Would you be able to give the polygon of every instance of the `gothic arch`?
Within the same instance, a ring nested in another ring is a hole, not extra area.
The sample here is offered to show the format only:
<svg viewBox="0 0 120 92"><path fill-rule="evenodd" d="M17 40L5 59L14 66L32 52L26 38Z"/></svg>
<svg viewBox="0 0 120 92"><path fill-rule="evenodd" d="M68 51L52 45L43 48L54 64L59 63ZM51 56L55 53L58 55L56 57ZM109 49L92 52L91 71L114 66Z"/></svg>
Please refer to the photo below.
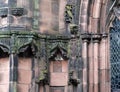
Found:
<svg viewBox="0 0 120 92"><path fill-rule="evenodd" d="M111 88L110 87L111 82L110 77L110 62L109 41L109 29L111 25L110 25L114 18L113 9L113 7L118 3L114 3L114 1L112 0L81 0L80 15L80 20L79 25L80 23L80 29L82 40L82 56L84 65L83 68L83 78L82 80L83 92L102 92L107 91L105 92L110 92Z"/></svg>

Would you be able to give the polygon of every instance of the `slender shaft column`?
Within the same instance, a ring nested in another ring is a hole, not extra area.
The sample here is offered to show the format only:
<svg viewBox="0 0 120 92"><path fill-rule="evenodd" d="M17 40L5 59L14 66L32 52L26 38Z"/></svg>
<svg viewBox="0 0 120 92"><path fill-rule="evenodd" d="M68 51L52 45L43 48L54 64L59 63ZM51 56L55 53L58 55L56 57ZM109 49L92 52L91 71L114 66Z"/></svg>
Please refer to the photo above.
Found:
<svg viewBox="0 0 120 92"><path fill-rule="evenodd" d="M98 73L99 73L98 69L99 65L98 67L99 57L98 59L99 53L99 45L98 44L99 40L94 40L94 53L93 51L94 55L94 60L93 58L94 64L94 91L92 92L99 92L98 89Z"/></svg>
<svg viewBox="0 0 120 92"><path fill-rule="evenodd" d="M107 43L108 45L107 39L107 35L103 35L103 37L101 41L100 50L100 92L104 92L102 91L106 90L106 92L109 92L109 87L110 83L109 78L110 80L109 74L110 76L109 72L109 68L108 59L107 60L108 56L108 53L107 55L108 51L108 47Z"/></svg>
<svg viewBox="0 0 120 92"><path fill-rule="evenodd" d="M88 10L89 4L89 0L81 0L80 11L80 27L83 32L88 32L88 25L87 27L88 23L87 24L88 20L87 22L88 19Z"/></svg>
<svg viewBox="0 0 120 92"><path fill-rule="evenodd" d="M9 82L10 80L9 87L9 92L17 92L17 73L18 61L17 56L15 54L11 54L10 57L10 75Z"/></svg>
<svg viewBox="0 0 120 92"><path fill-rule="evenodd" d="M106 52L105 54L106 50L105 39L102 38L100 45L100 92L103 92L101 91L106 90L105 87L105 80L106 82L105 78L106 72L105 74L106 68L106 59L105 61L106 55L105 56Z"/></svg>
<svg viewBox="0 0 120 92"><path fill-rule="evenodd" d="M83 81L82 79L83 83L83 92L88 92L88 83L87 85L88 79L88 73L87 75L88 71L88 67L87 69L88 65L88 62L87 64L88 60L88 40L86 39L83 40L82 50L83 64Z"/></svg>
<svg viewBox="0 0 120 92"><path fill-rule="evenodd" d="M93 59L93 50L94 52L93 45L93 41L91 41L91 43L89 45L88 52L89 50L88 57L89 61L88 59L89 63L88 70L89 74L88 72L89 76L89 86L88 84L89 88L89 91L87 92L94 92L93 89L93 87L94 83L93 85L94 79L94 75L93 77L94 71L93 72L94 68L93 62L94 64Z"/></svg>

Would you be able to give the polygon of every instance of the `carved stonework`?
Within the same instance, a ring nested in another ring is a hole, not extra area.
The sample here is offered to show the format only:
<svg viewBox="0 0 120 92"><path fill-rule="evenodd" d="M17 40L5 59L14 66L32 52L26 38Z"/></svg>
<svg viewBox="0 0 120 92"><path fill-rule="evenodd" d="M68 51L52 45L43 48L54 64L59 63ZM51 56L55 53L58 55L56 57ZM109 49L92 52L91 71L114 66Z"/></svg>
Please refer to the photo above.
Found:
<svg viewBox="0 0 120 92"><path fill-rule="evenodd" d="M68 59L67 54L67 50L63 48L58 44L57 46L53 48L50 52L51 55L49 59L52 60L57 61L61 60L65 60Z"/></svg>
<svg viewBox="0 0 120 92"><path fill-rule="evenodd" d="M20 32L20 34L17 32L11 32L13 33L7 32L3 32L1 33L0 34L1 34L0 37L0 44L1 50L2 48L4 52L13 53L17 53L24 52L24 50L28 47L26 46L31 45L31 48L33 45L33 50L35 47L36 46L32 44L36 44L34 43L33 42L33 37L31 34L27 34L25 33L23 37L23 34L22 36Z"/></svg>
<svg viewBox="0 0 120 92"><path fill-rule="evenodd" d="M66 7L65 15L66 13L65 18L66 23L72 23L74 19L73 8L75 7L72 5L66 5L65 9Z"/></svg>
<svg viewBox="0 0 120 92"><path fill-rule="evenodd" d="M70 71L69 74L69 85L72 84L77 86L80 82L80 78L79 80L75 72L77 71Z"/></svg>
<svg viewBox="0 0 120 92"><path fill-rule="evenodd" d="M68 50L70 50L68 49L69 41L71 39L68 37L67 36L57 36L54 38L51 37L50 39L47 40L47 53L49 58L51 58L57 52L57 50L62 51L60 53L63 53L61 55L65 56L67 58L67 55L68 55ZM64 55L63 55L64 54Z"/></svg>
<svg viewBox="0 0 120 92"><path fill-rule="evenodd" d="M115 7L114 10L115 15L120 21L120 7Z"/></svg>

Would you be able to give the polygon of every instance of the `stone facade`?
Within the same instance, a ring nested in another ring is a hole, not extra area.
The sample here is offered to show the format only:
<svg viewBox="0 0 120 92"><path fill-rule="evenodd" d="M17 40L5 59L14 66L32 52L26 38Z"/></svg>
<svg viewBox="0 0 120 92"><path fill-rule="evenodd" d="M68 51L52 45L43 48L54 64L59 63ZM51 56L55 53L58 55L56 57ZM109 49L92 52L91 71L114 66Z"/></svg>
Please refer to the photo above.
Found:
<svg viewBox="0 0 120 92"><path fill-rule="evenodd" d="M111 45L113 37L113 31L119 33L120 15L120 2L117 0L1 0L0 3L0 92L119 92L120 89L119 84L119 80L117 80L118 85L114 86L114 77L112 71L114 72L112 66L112 54L111 56L112 51L111 49L113 45ZM118 43L115 44L120 44L118 39ZM119 39L119 34L117 37ZM118 71L119 74L119 68Z"/></svg>

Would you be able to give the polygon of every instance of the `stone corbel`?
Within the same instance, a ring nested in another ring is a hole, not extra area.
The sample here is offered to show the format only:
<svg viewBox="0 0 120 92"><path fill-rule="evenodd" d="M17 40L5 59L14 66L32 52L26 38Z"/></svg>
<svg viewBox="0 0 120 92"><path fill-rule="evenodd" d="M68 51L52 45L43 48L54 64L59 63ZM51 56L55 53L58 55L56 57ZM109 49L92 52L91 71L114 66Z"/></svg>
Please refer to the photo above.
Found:
<svg viewBox="0 0 120 92"><path fill-rule="evenodd" d="M75 71L70 71L69 74L69 80L68 84L71 85L71 84L74 85L78 85L80 83L80 79L78 79L76 74Z"/></svg>
<svg viewBox="0 0 120 92"><path fill-rule="evenodd" d="M49 83L48 79L49 81L48 74L48 70L46 69L42 69L44 70L40 71L40 73L38 77L37 79L36 77L36 83L41 84L49 84Z"/></svg>
<svg viewBox="0 0 120 92"><path fill-rule="evenodd" d="M77 35L79 28L78 30L78 25L76 24L69 24L70 31L72 35Z"/></svg>

